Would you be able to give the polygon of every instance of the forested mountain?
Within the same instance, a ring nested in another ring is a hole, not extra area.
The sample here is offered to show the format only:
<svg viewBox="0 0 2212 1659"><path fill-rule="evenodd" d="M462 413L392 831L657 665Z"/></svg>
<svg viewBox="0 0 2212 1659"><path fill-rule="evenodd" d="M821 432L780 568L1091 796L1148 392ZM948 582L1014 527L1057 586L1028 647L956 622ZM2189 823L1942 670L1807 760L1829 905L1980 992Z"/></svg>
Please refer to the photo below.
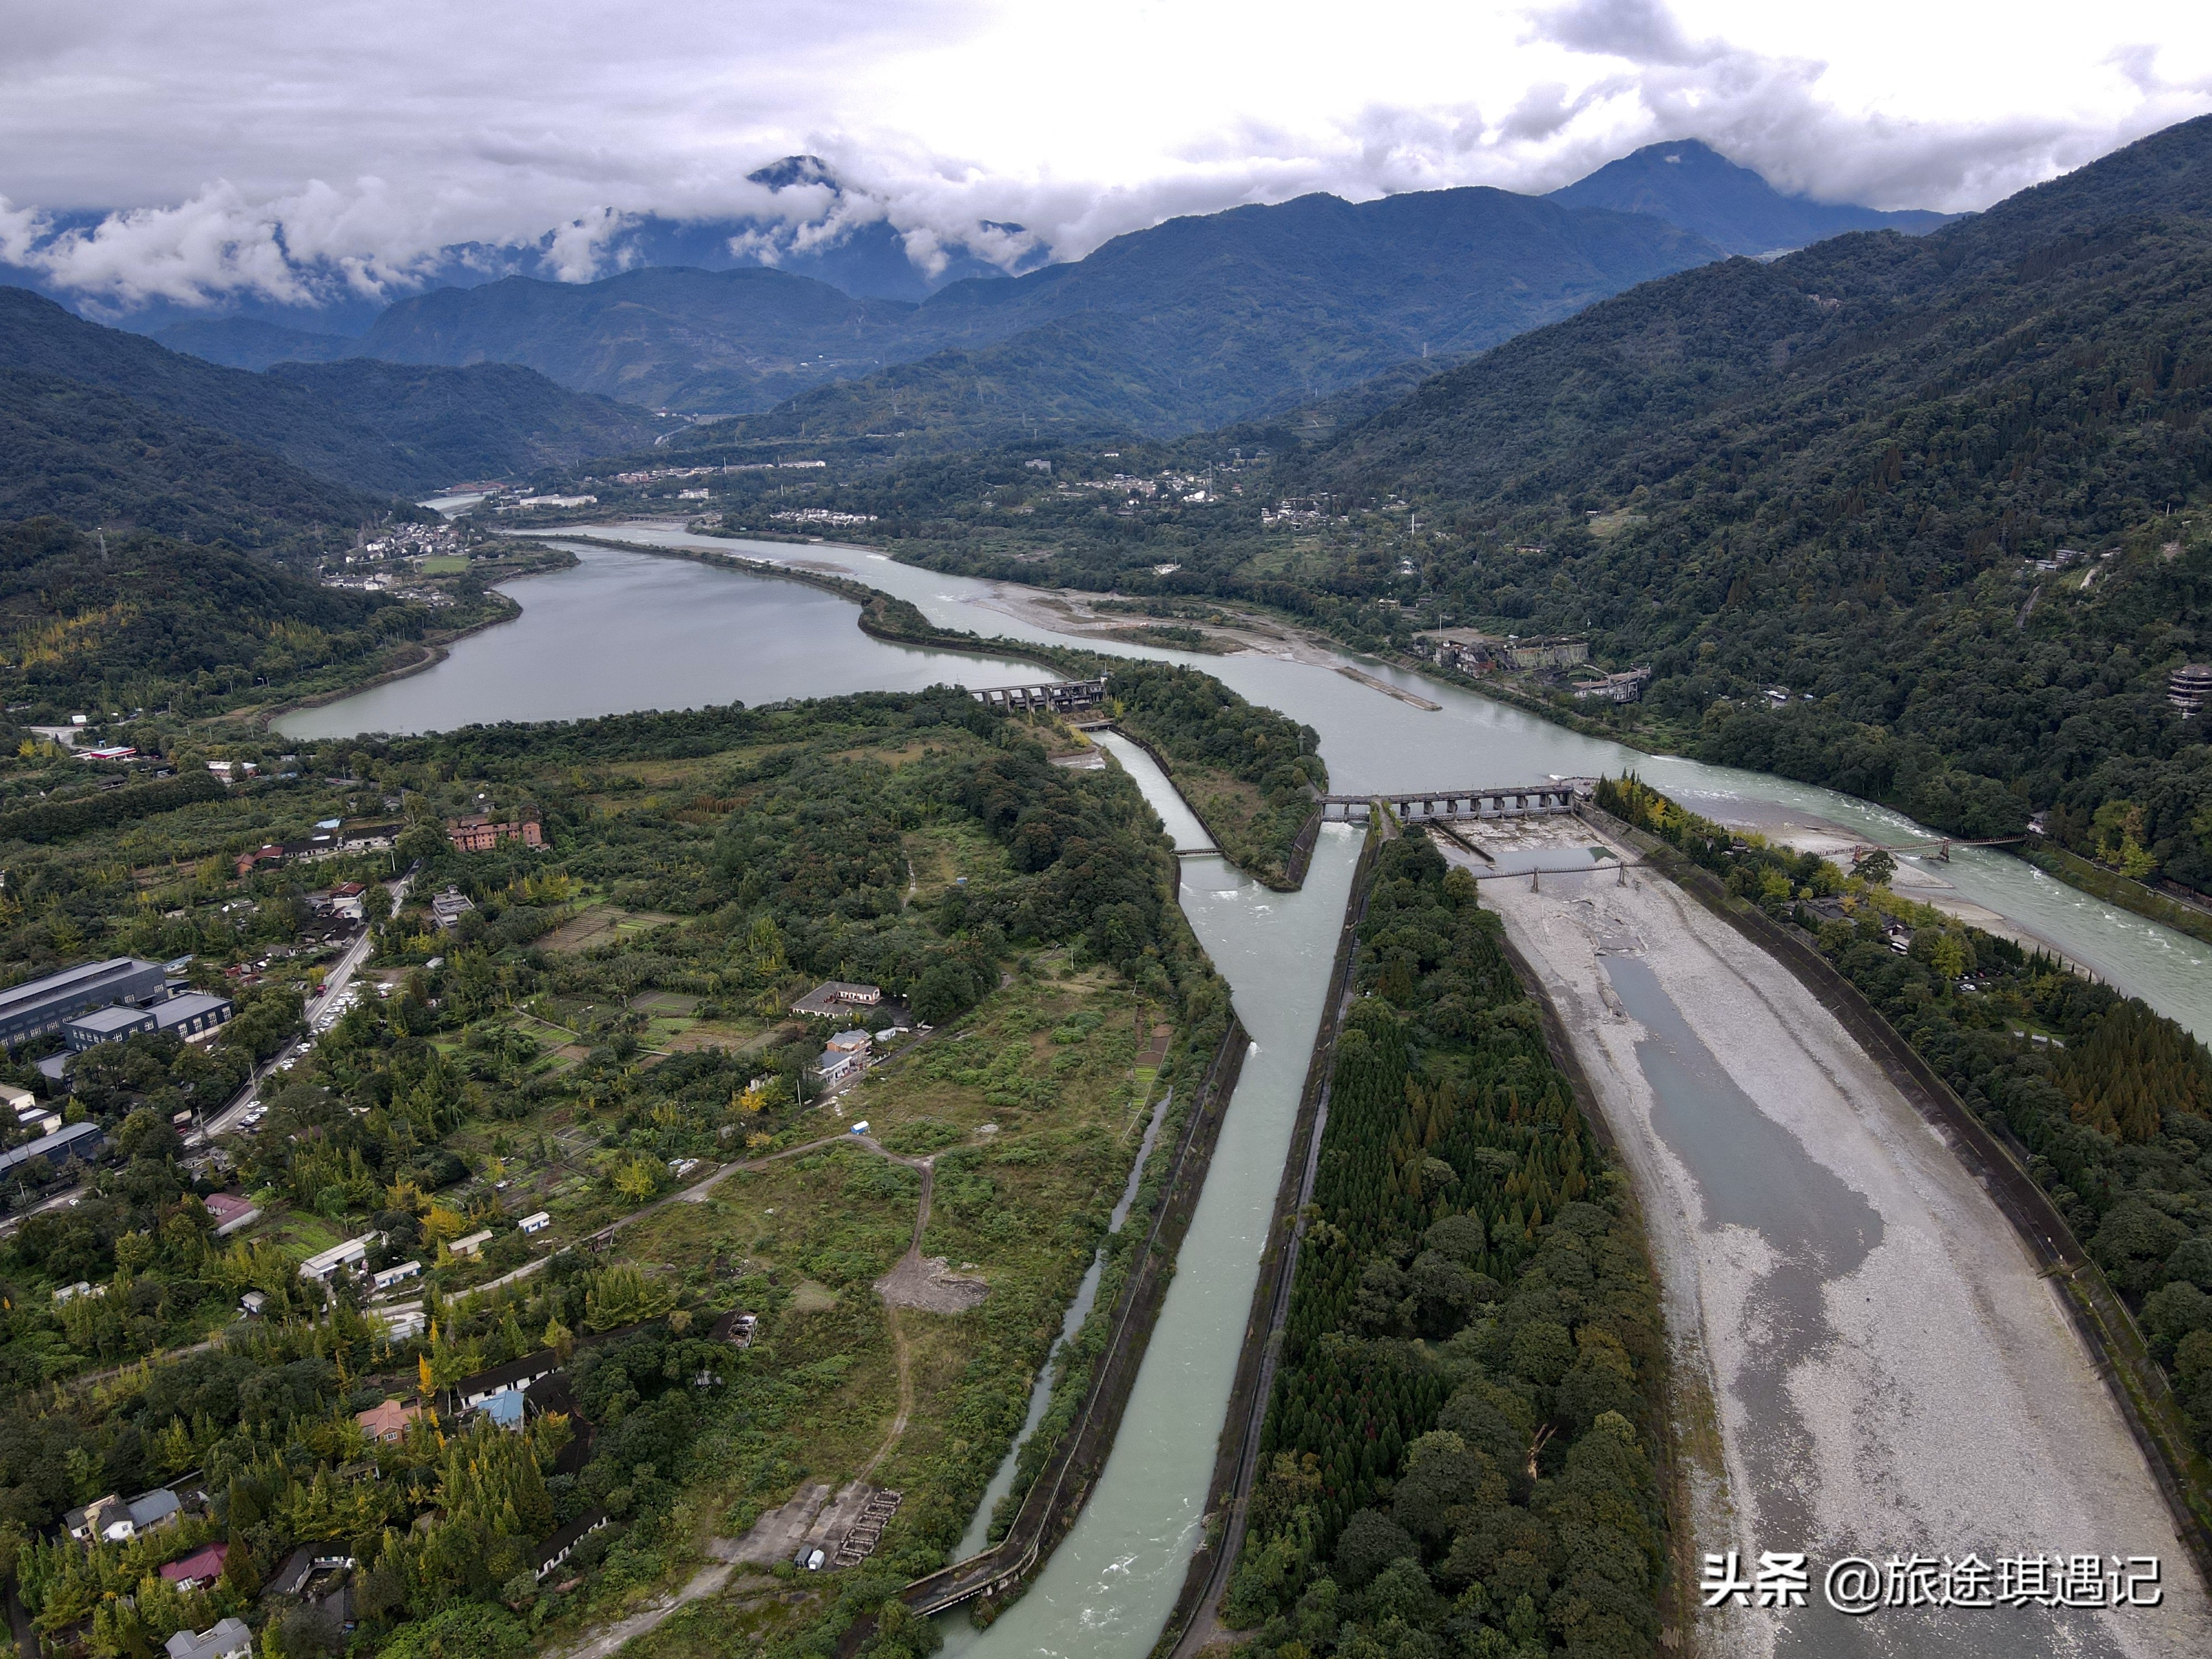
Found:
<svg viewBox="0 0 2212 1659"><path fill-rule="evenodd" d="M1010 281L957 284L933 296L915 313L909 337L938 354L851 384L817 388L745 429L818 434L937 428L976 435L1062 427L1181 433L1311 399L1356 384L1408 359L1467 355L1638 283L1711 260L1716 250L1701 240L1649 218L1559 206L1492 189L1418 192L1357 204L1324 195L1174 221L1114 240L1085 259Z"/></svg>
<svg viewBox="0 0 2212 1659"><path fill-rule="evenodd" d="M1832 236L1857 230L1893 229L1910 234L1923 234L1946 222L1951 216L1922 210L1887 211L1780 193L1758 173L1730 161L1698 140L1680 140L1646 146L1553 193L1547 199L1565 205L1650 215L1698 235L1731 253L1758 255L1803 247Z"/></svg>
<svg viewBox="0 0 2212 1659"><path fill-rule="evenodd" d="M902 353L915 306L902 301L852 299L824 283L772 270L646 269L584 285L515 276L479 288L441 289L392 305L351 349L362 356L417 364L521 363L568 386L650 406L732 413L763 410L823 380L866 373Z"/></svg>
<svg viewBox="0 0 2212 1659"><path fill-rule="evenodd" d="M219 700L233 684L289 681L331 665L350 664L422 633L431 613L383 596L328 589L246 554L145 534L95 538L49 520L0 526L0 637L8 640L8 666L0 675L10 703L161 708L200 692Z"/></svg>
<svg viewBox="0 0 2212 1659"><path fill-rule="evenodd" d="M2212 547L2185 511L2212 481L2212 118L2176 127L1930 236L1848 235L1767 265L1740 258L1645 286L1449 373L1301 462L1291 488L1412 502L1425 523L1418 580L1447 611L1528 632L1588 629L1601 655L1655 666L1645 709L1708 753L1897 802L1947 827L1997 834L2048 806L2071 844L2212 883L2198 816L2212 796L2212 752L2165 698L2169 669L2206 654ZM1790 713L1770 714L1759 692L1771 684L1791 689Z"/></svg>
<svg viewBox="0 0 2212 1659"><path fill-rule="evenodd" d="M88 322L26 289L0 287L0 368L25 369L116 392L148 408L268 451L319 478L361 489L415 494L482 471L517 472L648 442L659 428L645 412L552 386L528 371L430 369L395 375L355 374L343 368L258 374L223 368L164 348L149 338ZM436 410L440 424L433 435L419 435L416 422L426 409Z"/></svg>
<svg viewBox="0 0 2212 1659"><path fill-rule="evenodd" d="M280 362L320 362L352 355L358 348L355 337L301 329L254 318L240 316L218 319L197 319L175 323L153 331L150 337L172 349L228 367L258 371Z"/></svg>
<svg viewBox="0 0 2212 1659"><path fill-rule="evenodd" d="M50 514L87 527L140 528L201 542L221 539L241 548L278 549L302 532L356 525L389 512L392 502L319 478L272 453L132 400L111 389L27 370L0 368L0 523Z"/></svg>
<svg viewBox="0 0 2212 1659"><path fill-rule="evenodd" d="M1703 240L1651 219L1560 207L1492 190L1420 192L1358 205L1325 196L1182 219L1114 240L1086 258L1013 278L957 282L920 304L852 299L822 283L775 270L639 270L587 285L519 279L428 294L392 307L355 347L361 356L425 363L522 362L569 386L692 411L757 413L793 399L748 430L868 433L922 427L1028 432L1038 423L1183 432L1336 392L1425 354L1441 364L1641 281L1717 257Z"/></svg>

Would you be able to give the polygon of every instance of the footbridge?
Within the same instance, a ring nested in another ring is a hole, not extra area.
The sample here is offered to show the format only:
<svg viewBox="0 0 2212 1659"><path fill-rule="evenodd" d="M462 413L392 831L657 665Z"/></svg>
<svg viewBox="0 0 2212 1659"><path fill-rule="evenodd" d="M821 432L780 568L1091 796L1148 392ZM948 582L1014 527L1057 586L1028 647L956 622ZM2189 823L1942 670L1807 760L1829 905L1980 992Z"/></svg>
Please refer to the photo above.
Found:
<svg viewBox="0 0 2212 1659"><path fill-rule="evenodd" d="M1495 820L1547 814L1570 814L1595 794L1595 779L1564 777L1534 784L1460 788L1376 792L1360 795L1324 795L1319 804L1324 822L1368 823L1376 803L1384 805L1401 823Z"/></svg>
<svg viewBox="0 0 2212 1659"><path fill-rule="evenodd" d="M1102 676L1092 679L969 690L971 697L992 708L1010 712L1043 710L1060 714L1095 708L1105 702L1107 677Z"/></svg>

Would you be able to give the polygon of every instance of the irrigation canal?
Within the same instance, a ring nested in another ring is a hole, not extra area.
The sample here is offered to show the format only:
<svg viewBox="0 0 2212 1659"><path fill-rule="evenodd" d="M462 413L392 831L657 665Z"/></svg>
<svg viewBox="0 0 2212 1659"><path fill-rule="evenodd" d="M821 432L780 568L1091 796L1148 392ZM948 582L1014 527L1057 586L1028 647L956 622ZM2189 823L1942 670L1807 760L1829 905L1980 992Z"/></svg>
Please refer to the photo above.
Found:
<svg viewBox="0 0 2212 1659"><path fill-rule="evenodd" d="M988 1632L948 1618L948 1655L1139 1656L1149 1649L1176 1595L1198 1536L1218 1431L1356 857L1357 828L1325 826L1302 891L1273 894L1209 854L1181 859L1182 906L1232 991L1254 1042L1117 1443L1077 1524L1022 1598ZM893 646L860 634L843 599L769 578L579 543L575 568L514 585L524 616L465 641L426 672L284 720L289 736L441 729L481 720L525 720L957 683L1003 686L1036 681L1034 665ZM1098 648L1191 664L1319 731L1335 793L1398 794L1446 780L1468 788L1635 770L1711 817L1743 823L1815 818L1875 842L1904 842L1928 833L1899 815L1808 785L1631 750L1382 664L1364 663L1357 680L1292 653L1201 656L1085 641ZM1942 873L1955 890L2207 1036L2212 1036L2212 950L2066 888L2000 852L1960 848ZM729 541L653 524L593 528L644 547L733 553L854 578L912 601L940 626L1062 645L1070 638L1012 613L1022 608L994 584L915 569L859 549ZM1143 751L1109 736L1105 742L1159 811L1180 848L1207 839ZM1419 704L1379 693L1376 683L1419 696Z"/></svg>

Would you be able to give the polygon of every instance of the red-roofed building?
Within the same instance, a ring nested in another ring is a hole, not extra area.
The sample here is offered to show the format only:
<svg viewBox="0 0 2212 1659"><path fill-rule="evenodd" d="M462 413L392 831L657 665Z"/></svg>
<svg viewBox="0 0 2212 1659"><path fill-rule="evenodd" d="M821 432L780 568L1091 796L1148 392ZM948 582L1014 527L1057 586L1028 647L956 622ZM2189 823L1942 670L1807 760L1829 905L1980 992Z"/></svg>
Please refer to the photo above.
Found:
<svg viewBox="0 0 2212 1659"><path fill-rule="evenodd" d="M191 1554L161 1566L160 1576L185 1591L204 1589L214 1583L224 1570L230 1547L227 1541L207 1546Z"/></svg>
<svg viewBox="0 0 2212 1659"><path fill-rule="evenodd" d="M404 1439L411 1421L429 1415L426 1408L419 1405L407 1405L395 1399L387 1400L378 1407L356 1414L356 1420L374 1443L393 1443Z"/></svg>
<svg viewBox="0 0 2212 1659"><path fill-rule="evenodd" d="M516 840L534 849L544 846L539 821L527 817L505 822L495 821L487 815L478 814L448 822L446 833L455 849L463 852L494 851L503 840Z"/></svg>
<svg viewBox="0 0 2212 1659"><path fill-rule="evenodd" d="M203 1199L204 1205L216 1221L217 1236L223 1237L248 1226L260 1216L260 1210L237 1194L216 1192Z"/></svg>

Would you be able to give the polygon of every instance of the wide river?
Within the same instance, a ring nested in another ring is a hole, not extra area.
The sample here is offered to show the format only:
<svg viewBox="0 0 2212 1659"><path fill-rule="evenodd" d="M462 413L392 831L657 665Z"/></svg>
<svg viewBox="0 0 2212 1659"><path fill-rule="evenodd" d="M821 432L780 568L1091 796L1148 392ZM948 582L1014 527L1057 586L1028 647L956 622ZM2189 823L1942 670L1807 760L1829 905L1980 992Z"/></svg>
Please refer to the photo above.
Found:
<svg viewBox="0 0 2212 1659"><path fill-rule="evenodd" d="M1183 860L1182 904L1234 994L1255 1042L1117 1444L1078 1523L1021 1601L980 1635L957 1613L945 1622L951 1653L1133 1659L1151 1647L1179 1589L1200 1525L1217 1436L1356 852L1352 833L1334 828L1322 836L1302 892L1273 895L1215 858ZM295 738L446 729L472 722L542 719L917 687L939 681L999 685L1048 678L1030 664L888 646L859 632L848 601L785 580L576 543L577 568L514 584L522 617L463 641L426 672L285 718L280 729ZM1819 820L1890 842L1925 833L1895 813L1806 785L1626 750L1464 691L1369 662L1362 668L1443 706L1435 713L1408 705L1312 662L1252 653L1218 658L1114 647L1129 654L1188 662L1316 729L1338 792L1481 787L1633 770L1678 799L1732 820ZM2199 1032L2212 1036L2212 950L2066 888L2002 854L1961 849L1942 872L1960 896L1996 912ZM594 530L641 546L698 548L848 574L915 603L938 624L1039 643L1069 640L1008 614L995 584L915 569L861 549L726 541L652 524ZM1171 825L1187 816L1164 778L1134 750L1122 759Z"/></svg>

